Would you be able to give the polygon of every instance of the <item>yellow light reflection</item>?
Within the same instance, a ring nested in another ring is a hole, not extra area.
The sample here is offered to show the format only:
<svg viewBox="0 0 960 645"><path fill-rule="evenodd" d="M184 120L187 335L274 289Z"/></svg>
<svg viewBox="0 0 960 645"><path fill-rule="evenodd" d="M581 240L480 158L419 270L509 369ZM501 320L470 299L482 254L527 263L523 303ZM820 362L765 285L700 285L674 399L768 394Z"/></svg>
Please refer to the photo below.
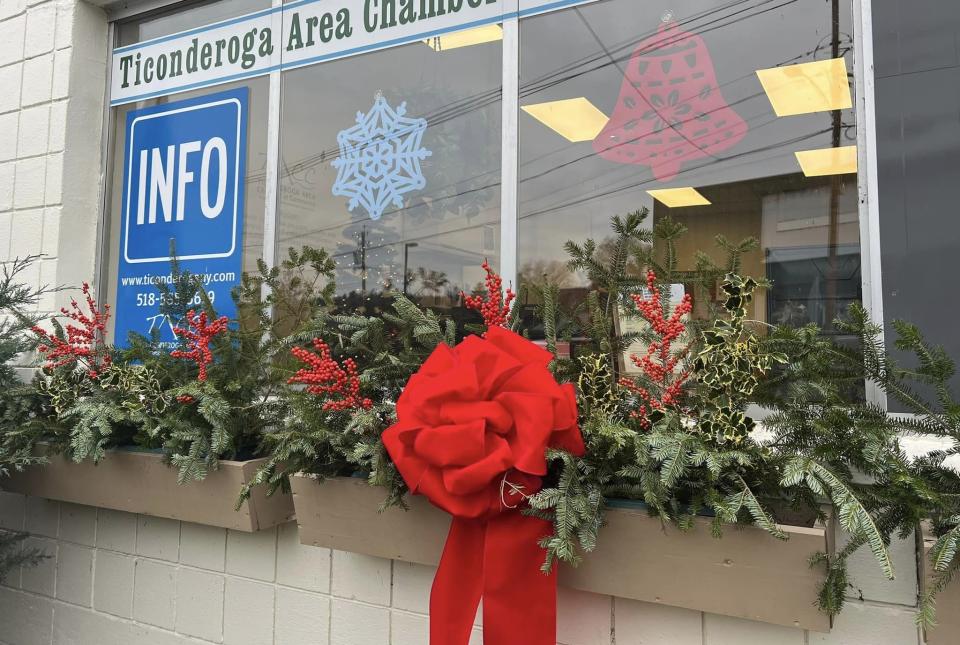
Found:
<svg viewBox="0 0 960 645"><path fill-rule="evenodd" d="M834 110L852 108L852 102L848 80L846 64L843 57L822 61L758 70L757 75L778 117L788 116Z"/></svg>
<svg viewBox="0 0 960 645"><path fill-rule="evenodd" d="M438 52L491 42L503 40L502 26L496 24L492 24L445 34L423 40L423 42Z"/></svg>
<svg viewBox="0 0 960 645"><path fill-rule="evenodd" d="M524 111L571 142L592 141L600 133L607 123L609 118L584 97L520 106Z"/></svg>
<svg viewBox="0 0 960 645"><path fill-rule="evenodd" d="M712 203L694 188L690 187L652 190L645 191L652 197L666 206L672 208L709 205Z"/></svg>
<svg viewBox="0 0 960 645"><path fill-rule="evenodd" d="M810 177L857 173L857 146L850 146L803 151L799 151L795 153L797 159L805 176Z"/></svg>

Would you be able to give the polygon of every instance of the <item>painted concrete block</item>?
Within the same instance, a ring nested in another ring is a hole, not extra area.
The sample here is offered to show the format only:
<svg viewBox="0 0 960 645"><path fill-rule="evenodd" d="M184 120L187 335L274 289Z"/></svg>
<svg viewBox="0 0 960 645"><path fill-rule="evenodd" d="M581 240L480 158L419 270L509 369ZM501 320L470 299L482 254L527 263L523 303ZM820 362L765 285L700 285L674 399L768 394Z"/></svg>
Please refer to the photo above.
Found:
<svg viewBox="0 0 960 645"><path fill-rule="evenodd" d="M391 561L386 559L340 551L333 551L332 576L331 592L335 596L385 606L390 605L391 579Z"/></svg>
<svg viewBox="0 0 960 645"><path fill-rule="evenodd" d="M317 592L330 593L331 553L329 549L300 545L296 521L279 526L277 554L277 583L284 585Z"/></svg>
<svg viewBox="0 0 960 645"><path fill-rule="evenodd" d="M65 602L90 608L92 599L93 565L93 549L84 546L61 542L58 550L57 569L56 598Z"/></svg>
<svg viewBox="0 0 960 645"><path fill-rule="evenodd" d="M226 547L226 530L222 528L201 525L187 522L183 522L181 526L180 549L179 561L184 564L203 569L214 571L223 572L225 567Z"/></svg>
<svg viewBox="0 0 960 645"><path fill-rule="evenodd" d="M177 573L176 596L176 632L219 643L223 635L224 579L222 575L185 568L180 568Z"/></svg>
<svg viewBox="0 0 960 645"><path fill-rule="evenodd" d="M134 557L103 550L96 552L95 565L93 606L96 611L107 613L124 618L131 618L133 614L134 586L136 561Z"/></svg>
<svg viewBox="0 0 960 645"><path fill-rule="evenodd" d="M178 561L180 540L180 521L163 518L144 516L139 516L137 524L136 554L143 556L173 562Z"/></svg>
<svg viewBox="0 0 960 645"><path fill-rule="evenodd" d="M275 603L275 586L240 578L227 577L224 604L224 627L223 640L226 645L259 645L273 642L274 635Z"/></svg>
<svg viewBox="0 0 960 645"><path fill-rule="evenodd" d="M275 645L312 645L328 643L330 620L330 598L326 596L282 587L277 588Z"/></svg>
<svg viewBox="0 0 960 645"><path fill-rule="evenodd" d="M24 549L37 549L48 557L33 566L22 566L21 571L21 579L20 588L27 591L50 597L55 595L58 544L55 540L40 538L29 538L23 542Z"/></svg>
<svg viewBox="0 0 960 645"><path fill-rule="evenodd" d="M60 538L66 541L89 546L95 546L97 515L97 509L93 507L66 503L62 503L60 507ZM56 220L51 221L47 216L49 209L43 213L43 224L44 236L49 226L56 228Z"/></svg>
<svg viewBox="0 0 960 645"><path fill-rule="evenodd" d="M244 533L230 530L227 535L226 566L227 573L269 582L274 582L276 575L276 541L277 533L276 528L252 533Z"/></svg>
<svg viewBox="0 0 960 645"><path fill-rule="evenodd" d="M390 633L390 614L387 608L360 603L334 597L331 601L331 612L330 645L377 645L389 643Z"/></svg>
<svg viewBox="0 0 960 645"><path fill-rule="evenodd" d="M119 552L131 554L136 553L137 516L133 514L105 509L98 509L96 543L97 549L107 549Z"/></svg>
<svg viewBox="0 0 960 645"><path fill-rule="evenodd" d="M170 565L150 560L141 559L136 562L134 590L134 620L167 629L173 629L175 622L176 578L176 568Z"/></svg>

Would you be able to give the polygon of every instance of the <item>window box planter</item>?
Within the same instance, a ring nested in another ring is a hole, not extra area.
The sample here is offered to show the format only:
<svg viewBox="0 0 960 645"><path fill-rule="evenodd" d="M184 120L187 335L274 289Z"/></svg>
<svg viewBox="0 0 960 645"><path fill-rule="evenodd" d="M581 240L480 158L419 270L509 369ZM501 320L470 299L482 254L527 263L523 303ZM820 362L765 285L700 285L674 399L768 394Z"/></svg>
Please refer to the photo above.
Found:
<svg viewBox="0 0 960 645"><path fill-rule="evenodd" d="M210 472L204 480L178 484L176 470L165 463L162 453L112 450L97 464L90 462L75 463L59 455L51 455L49 464L13 474L2 482L3 490L66 502L197 523L252 533L293 519L292 495L278 494L268 498L263 489L256 489L250 500L234 510L243 484L250 480L264 460L238 461L220 461L218 470Z"/></svg>
<svg viewBox="0 0 960 645"><path fill-rule="evenodd" d="M712 539L707 518L688 534L663 524L641 509L611 508L596 552L588 555L578 568L562 566L559 584L580 590L823 632L830 630L830 620L814 604L825 573L809 566L810 555L829 549L827 532L823 528L783 527L791 539L779 542L758 528L728 528L722 539ZM449 525L449 517L420 497L410 498L411 510L390 509L382 513L378 511L384 492L357 478L328 479L318 484L313 477L297 476L291 480L301 543L433 566L437 566Z"/></svg>
<svg viewBox="0 0 960 645"><path fill-rule="evenodd" d="M926 630L926 644L931 645L954 645L960 632L960 581L955 577L936 598L936 627ZM924 536L921 563L923 570L921 581L924 586L928 585L933 576L932 567L929 558L929 552L935 541L932 536Z"/></svg>

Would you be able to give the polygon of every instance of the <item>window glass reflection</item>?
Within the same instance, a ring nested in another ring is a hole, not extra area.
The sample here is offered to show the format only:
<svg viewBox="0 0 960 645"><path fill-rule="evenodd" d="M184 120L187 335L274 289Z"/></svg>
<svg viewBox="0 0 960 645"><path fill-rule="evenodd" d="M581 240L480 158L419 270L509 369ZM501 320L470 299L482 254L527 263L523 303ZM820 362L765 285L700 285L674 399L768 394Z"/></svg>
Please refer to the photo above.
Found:
<svg viewBox="0 0 960 645"><path fill-rule="evenodd" d="M484 275L480 266L485 257L496 267L500 254L501 27L478 34L473 30L283 73L278 250L307 245L327 249L337 262L337 291L342 304L376 313L392 292L403 292L428 306L461 315L459 292L481 287Z"/></svg>
<svg viewBox="0 0 960 645"><path fill-rule="evenodd" d="M521 21L519 264L522 282L541 281L544 274L560 284L566 301L576 301L587 279L566 269L563 245L567 239L609 238L609 217L647 207L649 227L669 217L689 228L679 245L681 271L694 270L698 250L721 262L724 255L714 242L718 234L735 243L752 236L760 245L743 256L742 273L772 279L773 286L755 299L750 315L767 323L826 324L861 296L856 161L856 130L852 105L852 42L849 1L773 4L760 0L733 3L681 0L661 5L645 3L641 12L633 0L606 0Z"/></svg>

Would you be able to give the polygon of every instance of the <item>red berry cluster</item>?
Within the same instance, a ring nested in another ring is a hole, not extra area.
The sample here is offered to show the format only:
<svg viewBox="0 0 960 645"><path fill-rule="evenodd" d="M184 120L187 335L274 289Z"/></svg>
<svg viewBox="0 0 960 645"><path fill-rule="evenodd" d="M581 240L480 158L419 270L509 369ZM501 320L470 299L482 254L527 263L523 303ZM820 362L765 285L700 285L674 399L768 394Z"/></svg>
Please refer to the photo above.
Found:
<svg viewBox="0 0 960 645"><path fill-rule="evenodd" d="M628 378L620 378L620 384L645 402L631 415L639 420L642 427L649 428L648 413L653 410L661 410L679 404L684 383L689 379L690 373L686 370L674 377L676 367L689 351L689 347L683 347L675 353L672 345L687 329L681 318L692 311L692 298L686 293L680 304L675 307L669 317L665 317L660 288L656 283L657 277L653 270L647 270L647 289L650 297L639 294L631 294L636 307L658 338L649 344L645 356L631 355L631 360L660 392L658 397Z"/></svg>
<svg viewBox="0 0 960 645"><path fill-rule="evenodd" d="M175 398L177 402L183 405L189 405L195 402L194 396L188 395L180 395Z"/></svg>
<svg viewBox="0 0 960 645"><path fill-rule="evenodd" d="M314 338L312 342L317 354L299 346L292 349L290 353L308 367L299 369L295 375L289 379L288 383L293 384L297 383L307 385L306 392L331 398L321 405L324 411L342 411L350 409L370 409L373 404L372 400L361 396L359 375L356 363L352 358L344 359L342 367L332 358L330 348L322 339Z"/></svg>
<svg viewBox="0 0 960 645"><path fill-rule="evenodd" d="M40 340L38 351L45 355L46 362L43 368L50 370L63 366L81 364L91 378L97 378L101 372L111 364L111 356L103 341L106 325L109 318L110 305L104 305L102 312L97 306L90 292L89 284L83 283L82 288L89 314L84 313L75 299L71 299L71 309L61 308L62 314L80 325L67 324L65 328L66 339L62 339L38 326L33 327L32 331L37 334Z"/></svg>
<svg viewBox="0 0 960 645"><path fill-rule="evenodd" d="M195 361L199 369L198 380L202 382L207 380L207 367L213 360L212 352L209 348L209 344L213 337L227 330L228 317L222 316L208 325L208 317L206 312L201 312L198 316L194 310L189 310L186 316L190 329L186 329L175 325L173 329L174 334L188 340L189 350L173 350L170 355L176 358L185 358Z"/></svg>
<svg viewBox="0 0 960 645"><path fill-rule="evenodd" d="M502 278L491 269L488 261L484 260L481 266L487 274L485 280L486 294L482 296L471 296L461 292L466 308L478 311L482 315L486 327L505 326L510 313L511 303L517 295L508 287L505 297L502 290Z"/></svg>

